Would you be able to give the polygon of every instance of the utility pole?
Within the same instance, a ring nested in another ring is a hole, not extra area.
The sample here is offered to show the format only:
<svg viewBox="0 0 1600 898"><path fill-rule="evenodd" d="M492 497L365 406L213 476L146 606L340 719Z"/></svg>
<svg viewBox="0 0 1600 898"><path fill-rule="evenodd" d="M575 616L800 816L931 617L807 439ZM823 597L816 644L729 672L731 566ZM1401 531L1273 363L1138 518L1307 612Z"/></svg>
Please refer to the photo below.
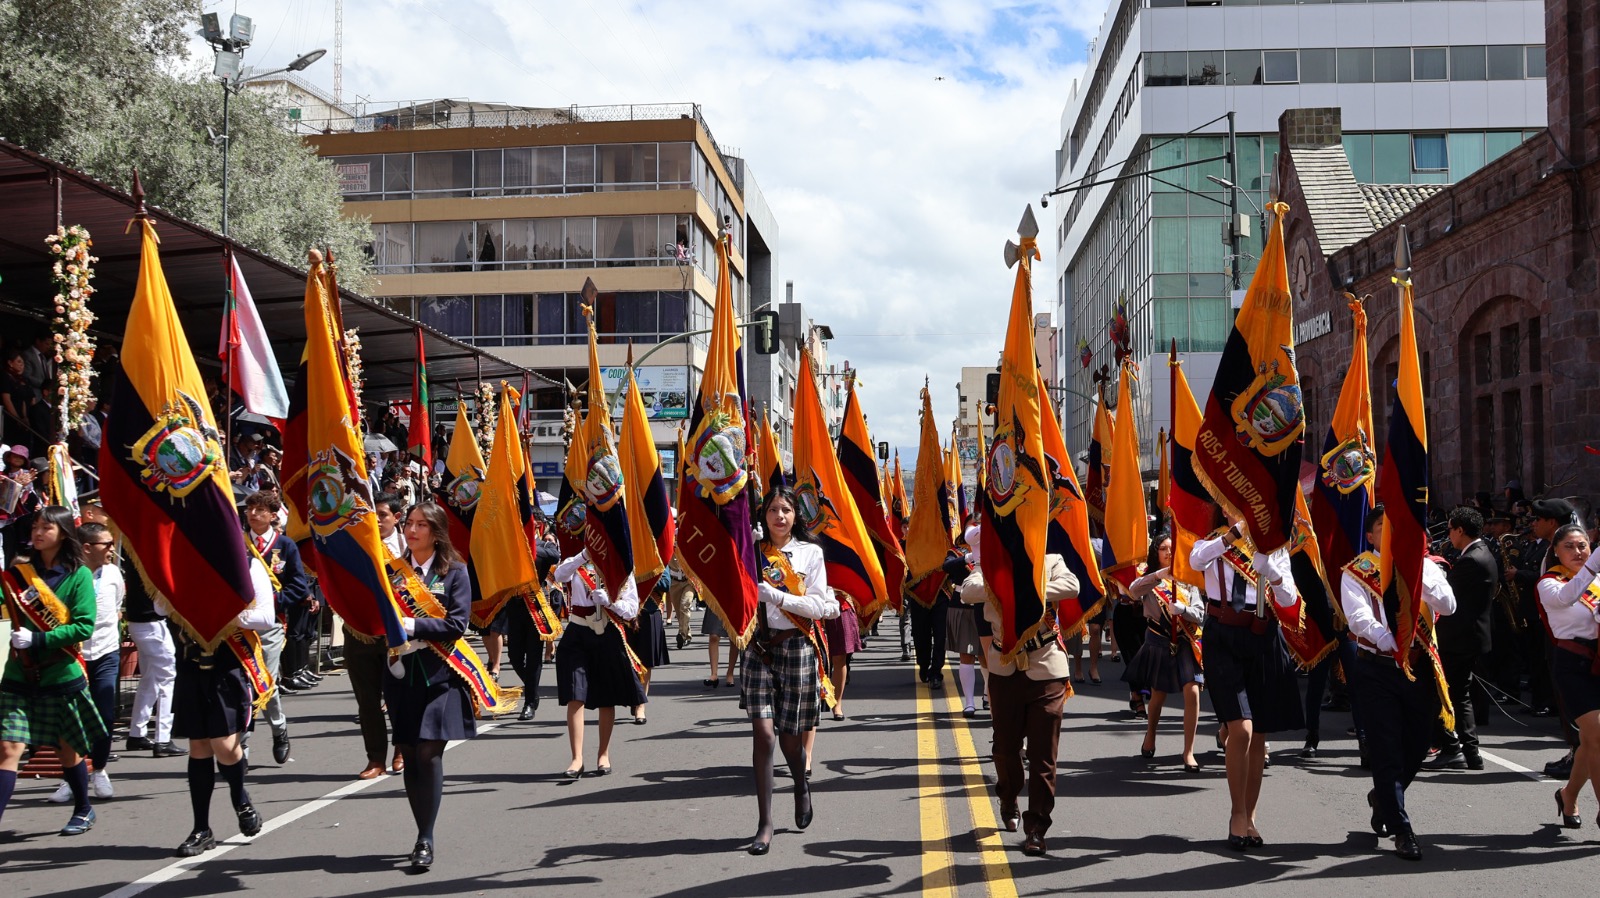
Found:
<svg viewBox="0 0 1600 898"><path fill-rule="evenodd" d="M1238 196L1239 188L1236 132L1235 127L1235 113L1231 110L1227 113L1228 141L1226 156L1228 171L1228 180L1232 186L1229 192L1229 213L1228 226L1231 261L1231 289L1237 292L1241 287L1241 267L1240 263L1241 237L1239 223Z"/></svg>

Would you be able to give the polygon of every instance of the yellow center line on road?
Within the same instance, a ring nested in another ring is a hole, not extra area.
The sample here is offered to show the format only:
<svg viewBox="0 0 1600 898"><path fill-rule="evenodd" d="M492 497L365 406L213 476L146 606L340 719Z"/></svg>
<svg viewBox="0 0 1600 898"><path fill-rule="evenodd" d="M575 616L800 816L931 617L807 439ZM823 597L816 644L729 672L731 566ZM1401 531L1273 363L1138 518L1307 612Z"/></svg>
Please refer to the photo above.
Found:
<svg viewBox="0 0 1600 898"><path fill-rule="evenodd" d="M922 895L926 898L954 898L957 894L953 873L954 857L949 840L949 828L941 780L941 760L937 737L938 733L931 694L926 684L919 683L917 690L918 804L920 813L922 845Z"/></svg>
<svg viewBox="0 0 1600 898"><path fill-rule="evenodd" d="M1017 892L1007 857L1006 848L1000 832L970 728L965 717L956 717L962 706L956 691L952 689L948 695L948 709L954 720L954 737L972 822L977 836L989 898L1016 898Z"/></svg>

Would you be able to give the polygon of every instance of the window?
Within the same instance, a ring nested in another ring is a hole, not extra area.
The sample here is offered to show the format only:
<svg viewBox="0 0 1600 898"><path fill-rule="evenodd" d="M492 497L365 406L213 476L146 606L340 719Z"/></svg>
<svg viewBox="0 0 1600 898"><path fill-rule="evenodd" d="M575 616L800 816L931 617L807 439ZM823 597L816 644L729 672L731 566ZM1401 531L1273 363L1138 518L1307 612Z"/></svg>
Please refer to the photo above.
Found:
<svg viewBox="0 0 1600 898"><path fill-rule="evenodd" d="M1262 50L1230 50L1225 52L1225 80L1228 85L1250 85L1262 83Z"/></svg>
<svg viewBox="0 0 1600 898"><path fill-rule="evenodd" d="M595 148L589 145L566 147L565 162L566 168L565 181L568 193L585 192L592 192L595 181Z"/></svg>
<svg viewBox="0 0 1600 898"><path fill-rule="evenodd" d="M1359 183L1374 183L1373 156L1373 142L1371 134L1346 134L1341 138L1355 178Z"/></svg>
<svg viewBox="0 0 1600 898"><path fill-rule="evenodd" d="M1224 66L1223 51L1192 51L1188 52L1188 82L1190 86L1203 85L1217 85L1222 83L1222 71Z"/></svg>
<svg viewBox="0 0 1600 898"><path fill-rule="evenodd" d="M1153 271L1159 273L1171 272L1180 273L1188 271L1188 220L1184 218L1154 219L1152 223L1152 231L1154 239L1153 254Z"/></svg>
<svg viewBox="0 0 1600 898"><path fill-rule="evenodd" d="M1269 50L1264 52L1264 83L1295 83L1299 81L1298 53L1293 50Z"/></svg>
<svg viewBox="0 0 1600 898"><path fill-rule="evenodd" d="M429 193L435 196L470 196L472 188L473 153L469 151L450 151L445 152L415 153L414 158L414 189L416 193Z"/></svg>
<svg viewBox="0 0 1600 898"><path fill-rule="evenodd" d="M1435 47L1433 48L1416 48L1412 51L1413 61L1413 78L1418 81L1439 81L1446 80L1448 76L1448 54L1446 48Z"/></svg>
<svg viewBox="0 0 1600 898"><path fill-rule="evenodd" d="M1487 331L1473 335L1473 359L1475 374L1475 385L1481 385L1487 384L1493 380L1493 371L1491 347L1492 335Z"/></svg>
<svg viewBox="0 0 1600 898"><path fill-rule="evenodd" d="M1298 54L1299 72L1299 82L1304 83L1334 83L1336 79L1335 51L1330 48L1301 49Z"/></svg>
<svg viewBox="0 0 1600 898"><path fill-rule="evenodd" d="M474 326L474 344L482 346L502 346L501 336L505 333L502 312L502 297L498 295L475 296L476 319Z"/></svg>
<svg viewBox="0 0 1600 898"><path fill-rule="evenodd" d="M1412 139L1413 167L1415 171L1445 171L1449 170L1446 136L1442 134L1416 134Z"/></svg>
<svg viewBox="0 0 1600 898"><path fill-rule="evenodd" d="M1516 131L1492 131L1486 133L1486 161L1493 161L1521 144L1524 140L1523 133Z"/></svg>
<svg viewBox="0 0 1600 898"><path fill-rule="evenodd" d="M659 145L659 180L662 188L691 186L692 180L692 165L693 155L690 143L664 143Z"/></svg>
<svg viewBox="0 0 1600 898"><path fill-rule="evenodd" d="M595 148L596 180L597 188L603 190L621 190L652 189L657 179L657 166L656 143L601 145Z"/></svg>
<svg viewBox="0 0 1600 898"><path fill-rule="evenodd" d="M632 264L638 260L655 257L655 248L653 244L656 234L655 216L609 216L598 219L598 235L595 256L606 267Z"/></svg>
<svg viewBox="0 0 1600 898"><path fill-rule="evenodd" d="M1187 53L1183 52L1146 53L1143 58L1145 67L1145 86L1181 86L1187 83Z"/></svg>
<svg viewBox="0 0 1600 898"><path fill-rule="evenodd" d="M1524 62L1525 48L1518 46L1488 46L1487 51L1487 76L1489 80L1521 80L1524 76Z"/></svg>
<svg viewBox="0 0 1600 898"><path fill-rule="evenodd" d="M440 297L421 297L418 301L418 317L422 323L453 337L470 339L473 335L473 303L471 297L457 296L442 296Z"/></svg>
<svg viewBox="0 0 1600 898"><path fill-rule="evenodd" d="M1501 378L1514 378L1521 374L1521 358L1522 342L1520 336L1520 325L1514 322L1499 328L1501 365Z"/></svg>
<svg viewBox="0 0 1600 898"><path fill-rule="evenodd" d="M492 270L502 268L506 260L506 229L504 220L487 220L477 222L476 240L475 244L476 252L477 270Z"/></svg>
<svg viewBox="0 0 1600 898"><path fill-rule="evenodd" d="M1411 80L1412 53L1410 48L1378 48L1373 51L1374 57L1374 81L1382 83L1407 82Z"/></svg>
<svg viewBox="0 0 1600 898"><path fill-rule="evenodd" d="M1450 50L1450 76L1452 81L1481 81L1486 79L1486 59L1484 46L1452 46Z"/></svg>
<svg viewBox="0 0 1600 898"><path fill-rule="evenodd" d="M533 346L533 341L529 335L532 322L534 296L525 294L504 296L502 311L504 324L503 331L505 336L503 346Z"/></svg>
<svg viewBox="0 0 1600 898"><path fill-rule="evenodd" d="M541 294L536 297L534 310L535 314L534 331L537 335L536 345L562 345L566 331L564 314L566 302L565 294Z"/></svg>
<svg viewBox="0 0 1600 898"><path fill-rule="evenodd" d="M1461 180L1481 168L1485 164L1483 135L1478 132L1467 132L1448 134L1449 180L1453 182Z"/></svg>
<svg viewBox="0 0 1600 898"><path fill-rule="evenodd" d="M415 257L417 270L470 271L473 252L473 222L420 222L415 225Z"/></svg>
<svg viewBox="0 0 1600 898"><path fill-rule="evenodd" d="M480 150L475 152L474 173L474 195L482 197L489 196L500 196L502 192L502 150Z"/></svg>
<svg viewBox="0 0 1600 898"><path fill-rule="evenodd" d="M1546 48L1542 45L1530 45L1525 48L1525 59L1526 77L1540 79L1545 78L1547 70L1546 55Z"/></svg>
<svg viewBox="0 0 1600 898"><path fill-rule="evenodd" d="M330 157L330 161L334 167L339 183L341 193L346 200L380 199L383 179L383 157L375 155Z"/></svg>
<svg viewBox="0 0 1600 898"><path fill-rule="evenodd" d="M1401 133L1373 134L1373 153L1374 183L1383 184L1411 184L1413 172L1411 138L1409 134Z"/></svg>
<svg viewBox="0 0 1600 898"><path fill-rule="evenodd" d="M665 291L659 294L658 308L660 333L664 337L682 333L688 330L686 315L686 296L683 292Z"/></svg>
<svg viewBox="0 0 1600 898"><path fill-rule="evenodd" d="M374 225L374 264L379 273L411 273L413 264L412 251L412 226L409 222L384 225Z"/></svg>
<svg viewBox="0 0 1600 898"><path fill-rule="evenodd" d="M1349 48L1337 50L1338 83L1370 83L1373 79L1373 52L1371 48Z"/></svg>

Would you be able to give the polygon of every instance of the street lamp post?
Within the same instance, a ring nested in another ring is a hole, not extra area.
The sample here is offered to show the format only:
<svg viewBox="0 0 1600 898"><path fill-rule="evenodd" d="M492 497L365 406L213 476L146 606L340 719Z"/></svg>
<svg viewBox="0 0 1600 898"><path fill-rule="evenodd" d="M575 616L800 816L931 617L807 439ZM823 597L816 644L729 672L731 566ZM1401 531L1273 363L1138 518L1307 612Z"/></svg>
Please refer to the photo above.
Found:
<svg viewBox="0 0 1600 898"><path fill-rule="evenodd" d="M222 235L227 236L229 232L229 161L231 142L231 96L249 82L277 74L302 71L326 55L326 50L320 49L301 55L284 67L258 73L249 73L241 67L243 51L251 44L254 27L250 17L235 14L231 17L228 33L222 32L219 14L209 13L201 17L201 36L213 47L215 54L214 74L222 85L224 101L223 106L224 119L222 132L213 136L213 142L220 145L222 152L222 202L220 228Z"/></svg>

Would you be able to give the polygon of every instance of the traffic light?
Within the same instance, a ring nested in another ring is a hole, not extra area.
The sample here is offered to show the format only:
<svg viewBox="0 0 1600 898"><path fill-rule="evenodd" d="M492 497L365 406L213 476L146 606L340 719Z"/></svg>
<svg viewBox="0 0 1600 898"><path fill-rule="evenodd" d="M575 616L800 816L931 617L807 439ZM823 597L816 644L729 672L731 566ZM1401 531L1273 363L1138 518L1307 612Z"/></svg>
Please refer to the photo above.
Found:
<svg viewBox="0 0 1600 898"><path fill-rule="evenodd" d="M765 355L775 354L778 350L779 344L778 322L779 318L777 310L769 310L758 311L753 317L755 324L753 329L754 333L755 353Z"/></svg>
<svg viewBox="0 0 1600 898"><path fill-rule="evenodd" d="M986 374L986 402L990 404L997 404L1000 387L1000 376L999 372L990 372Z"/></svg>

